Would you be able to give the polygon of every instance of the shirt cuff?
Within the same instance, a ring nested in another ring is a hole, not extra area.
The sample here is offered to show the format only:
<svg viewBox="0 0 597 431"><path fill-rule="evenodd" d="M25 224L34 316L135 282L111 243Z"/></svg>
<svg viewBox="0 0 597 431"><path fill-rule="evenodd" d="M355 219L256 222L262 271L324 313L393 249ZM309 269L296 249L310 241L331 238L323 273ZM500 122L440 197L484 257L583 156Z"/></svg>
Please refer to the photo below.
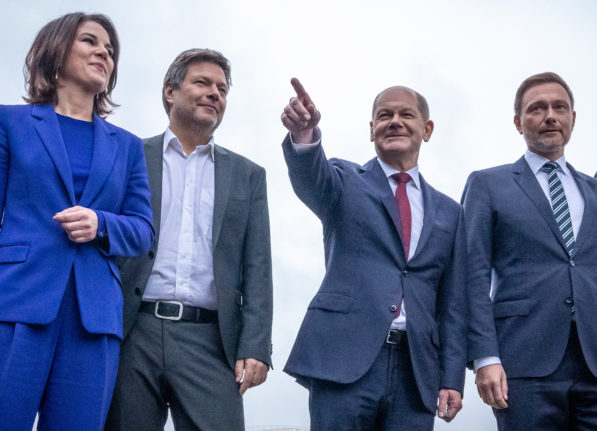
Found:
<svg viewBox="0 0 597 431"><path fill-rule="evenodd" d="M295 143L292 133L289 134L291 143L294 149L298 153L305 152L310 150L321 144L321 133L318 127L314 128L313 136L314 142L310 143Z"/></svg>
<svg viewBox="0 0 597 431"><path fill-rule="evenodd" d="M501 361L499 357L495 356L488 356L490 357L485 357L474 360L473 369L475 373L481 368L485 367L486 366L497 364L501 364Z"/></svg>

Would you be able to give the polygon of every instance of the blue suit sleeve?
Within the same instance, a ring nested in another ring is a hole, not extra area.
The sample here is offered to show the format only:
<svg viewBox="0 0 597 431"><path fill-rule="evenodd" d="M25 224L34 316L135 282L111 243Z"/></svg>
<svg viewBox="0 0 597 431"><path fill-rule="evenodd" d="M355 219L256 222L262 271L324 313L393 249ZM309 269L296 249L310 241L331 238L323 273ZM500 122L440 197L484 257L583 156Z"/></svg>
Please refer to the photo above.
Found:
<svg viewBox="0 0 597 431"><path fill-rule="evenodd" d="M439 319L440 346L440 388L447 389L453 389L463 393L465 377L465 367L467 352L466 342L467 328L467 308L466 304L467 284L467 253L465 225L463 211L459 207L458 222L451 255L451 259L442 276L438 298L440 314Z"/></svg>
<svg viewBox="0 0 597 431"><path fill-rule="evenodd" d="M322 221L326 219L328 213L341 194L342 185L338 170L326 157L321 144L309 149L298 151L293 147L289 133L282 144L292 186L299 199L305 203Z"/></svg>
<svg viewBox="0 0 597 431"><path fill-rule="evenodd" d="M465 215L469 261L468 306L469 310L468 347L468 359L469 365L476 359L491 356L499 356L499 351L490 295L491 283L494 214L490 191L485 182L485 178L480 173L472 173L469 177L463 193L462 201Z"/></svg>
<svg viewBox="0 0 597 431"><path fill-rule="evenodd" d="M5 203L10 159L10 155L8 145L8 138L4 123L3 114L4 113L0 112L0 227L1 225L1 216L3 213Z"/></svg>
<svg viewBox="0 0 597 431"><path fill-rule="evenodd" d="M103 217L105 224L105 229L108 239L104 246L99 249L105 254L111 256L138 256L149 250L155 234L152 221L152 212L145 160L142 149L142 141L136 137L132 144L131 155L130 173L121 207L119 214L103 211L98 211Z"/></svg>

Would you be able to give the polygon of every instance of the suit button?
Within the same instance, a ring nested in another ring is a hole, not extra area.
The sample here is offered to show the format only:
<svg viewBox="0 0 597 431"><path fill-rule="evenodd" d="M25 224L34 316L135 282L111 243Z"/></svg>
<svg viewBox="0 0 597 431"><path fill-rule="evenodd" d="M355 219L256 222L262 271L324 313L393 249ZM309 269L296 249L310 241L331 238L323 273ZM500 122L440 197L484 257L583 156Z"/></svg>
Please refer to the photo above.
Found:
<svg viewBox="0 0 597 431"><path fill-rule="evenodd" d="M397 306L393 304L393 305L390 306L389 309L391 312L395 312L397 310Z"/></svg>
<svg viewBox="0 0 597 431"><path fill-rule="evenodd" d="M572 260L570 260L570 265L571 267L575 267L575 262Z"/></svg>
<svg viewBox="0 0 597 431"><path fill-rule="evenodd" d="M572 298L568 297L569 298L566 298L564 302L569 305L573 304L574 302Z"/></svg>
<svg viewBox="0 0 597 431"><path fill-rule="evenodd" d="M403 270L402 273L403 277L406 277L408 273L408 272L407 270Z"/></svg>
<svg viewBox="0 0 597 431"><path fill-rule="evenodd" d="M155 255L154 251L150 250L148 254L148 257L152 260L154 259Z"/></svg>
<svg viewBox="0 0 597 431"><path fill-rule="evenodd" d="M141 294L141 289L137 287L135 289L135 294L138 296L142 295Z"/></svg>

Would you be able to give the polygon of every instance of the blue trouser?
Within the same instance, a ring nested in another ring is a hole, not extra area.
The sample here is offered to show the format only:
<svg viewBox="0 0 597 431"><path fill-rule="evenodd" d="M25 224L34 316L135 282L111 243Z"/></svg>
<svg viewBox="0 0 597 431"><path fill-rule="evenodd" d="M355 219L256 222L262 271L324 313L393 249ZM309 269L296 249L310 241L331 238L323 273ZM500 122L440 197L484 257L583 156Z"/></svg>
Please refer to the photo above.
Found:
<svg viewBox="0 0 597 431"><path fill-rule="evenodd" d="M110 402L116 377L120 342L115 336L101 334L90 334L82 327L72 273L57 316L54 321L46 325L37 325L8 322L0 322L0 430L31 431L37 411L39 413L38 430L87 430L102 430Z"/></svg>
<svg viewBox="0 0 597 431"><path fill-rule="evenodd" d="M583 355L575 324L573 323L567 348L563 358L557 369L549 376L538 378L521 378L508 380L508 408L494 411L500 431L592 431L597 430L597 378L592 374L587 365Z"/></svg>
<svg viewBox="0 0 597 431"><path fill-rule="evenodd" d="M418 391L410 358L408 344L405 336L397 345L385 344L368 372L353 384L342 384L319 380L311 380L309 406L312 431L414 431L429 431L433 429L434 421L434 412L430 412L424 405Z"/></svg>

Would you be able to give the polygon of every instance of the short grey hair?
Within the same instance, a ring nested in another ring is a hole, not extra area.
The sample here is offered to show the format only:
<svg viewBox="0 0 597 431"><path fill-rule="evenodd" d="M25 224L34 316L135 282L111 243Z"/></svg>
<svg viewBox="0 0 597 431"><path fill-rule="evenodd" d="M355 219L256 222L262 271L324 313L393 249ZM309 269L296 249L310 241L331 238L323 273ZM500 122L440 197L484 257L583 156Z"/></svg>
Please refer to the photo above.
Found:
<svg viewBox="0 0 597 431"><path fill-rule="evenodd" d="M411 92L416 96L417 104L418 109L423 118L424 122L427 122L430 118L430 113L428 104L424 96L412 89L408 87L402 86L396 86L387 88L378 94L374 100L372 108L372 118L374 117L375 113L380 97L388 90L395 88L401 88L407 90Z"/></svg>
<svg viewBox="0 0 597 431"><path fill-rule="evenodd" d="M223 70L228 87L232 86L231 79L231 66L229 60L219 52L214 50L194 48L181 52L169 67L164 79L162 91L162 100L165 109L169 117L171 107L165 97L165 91L168 86L174 89L179 89L186 76L189 65L199 63L206 62L216 64Z"/></svg>

